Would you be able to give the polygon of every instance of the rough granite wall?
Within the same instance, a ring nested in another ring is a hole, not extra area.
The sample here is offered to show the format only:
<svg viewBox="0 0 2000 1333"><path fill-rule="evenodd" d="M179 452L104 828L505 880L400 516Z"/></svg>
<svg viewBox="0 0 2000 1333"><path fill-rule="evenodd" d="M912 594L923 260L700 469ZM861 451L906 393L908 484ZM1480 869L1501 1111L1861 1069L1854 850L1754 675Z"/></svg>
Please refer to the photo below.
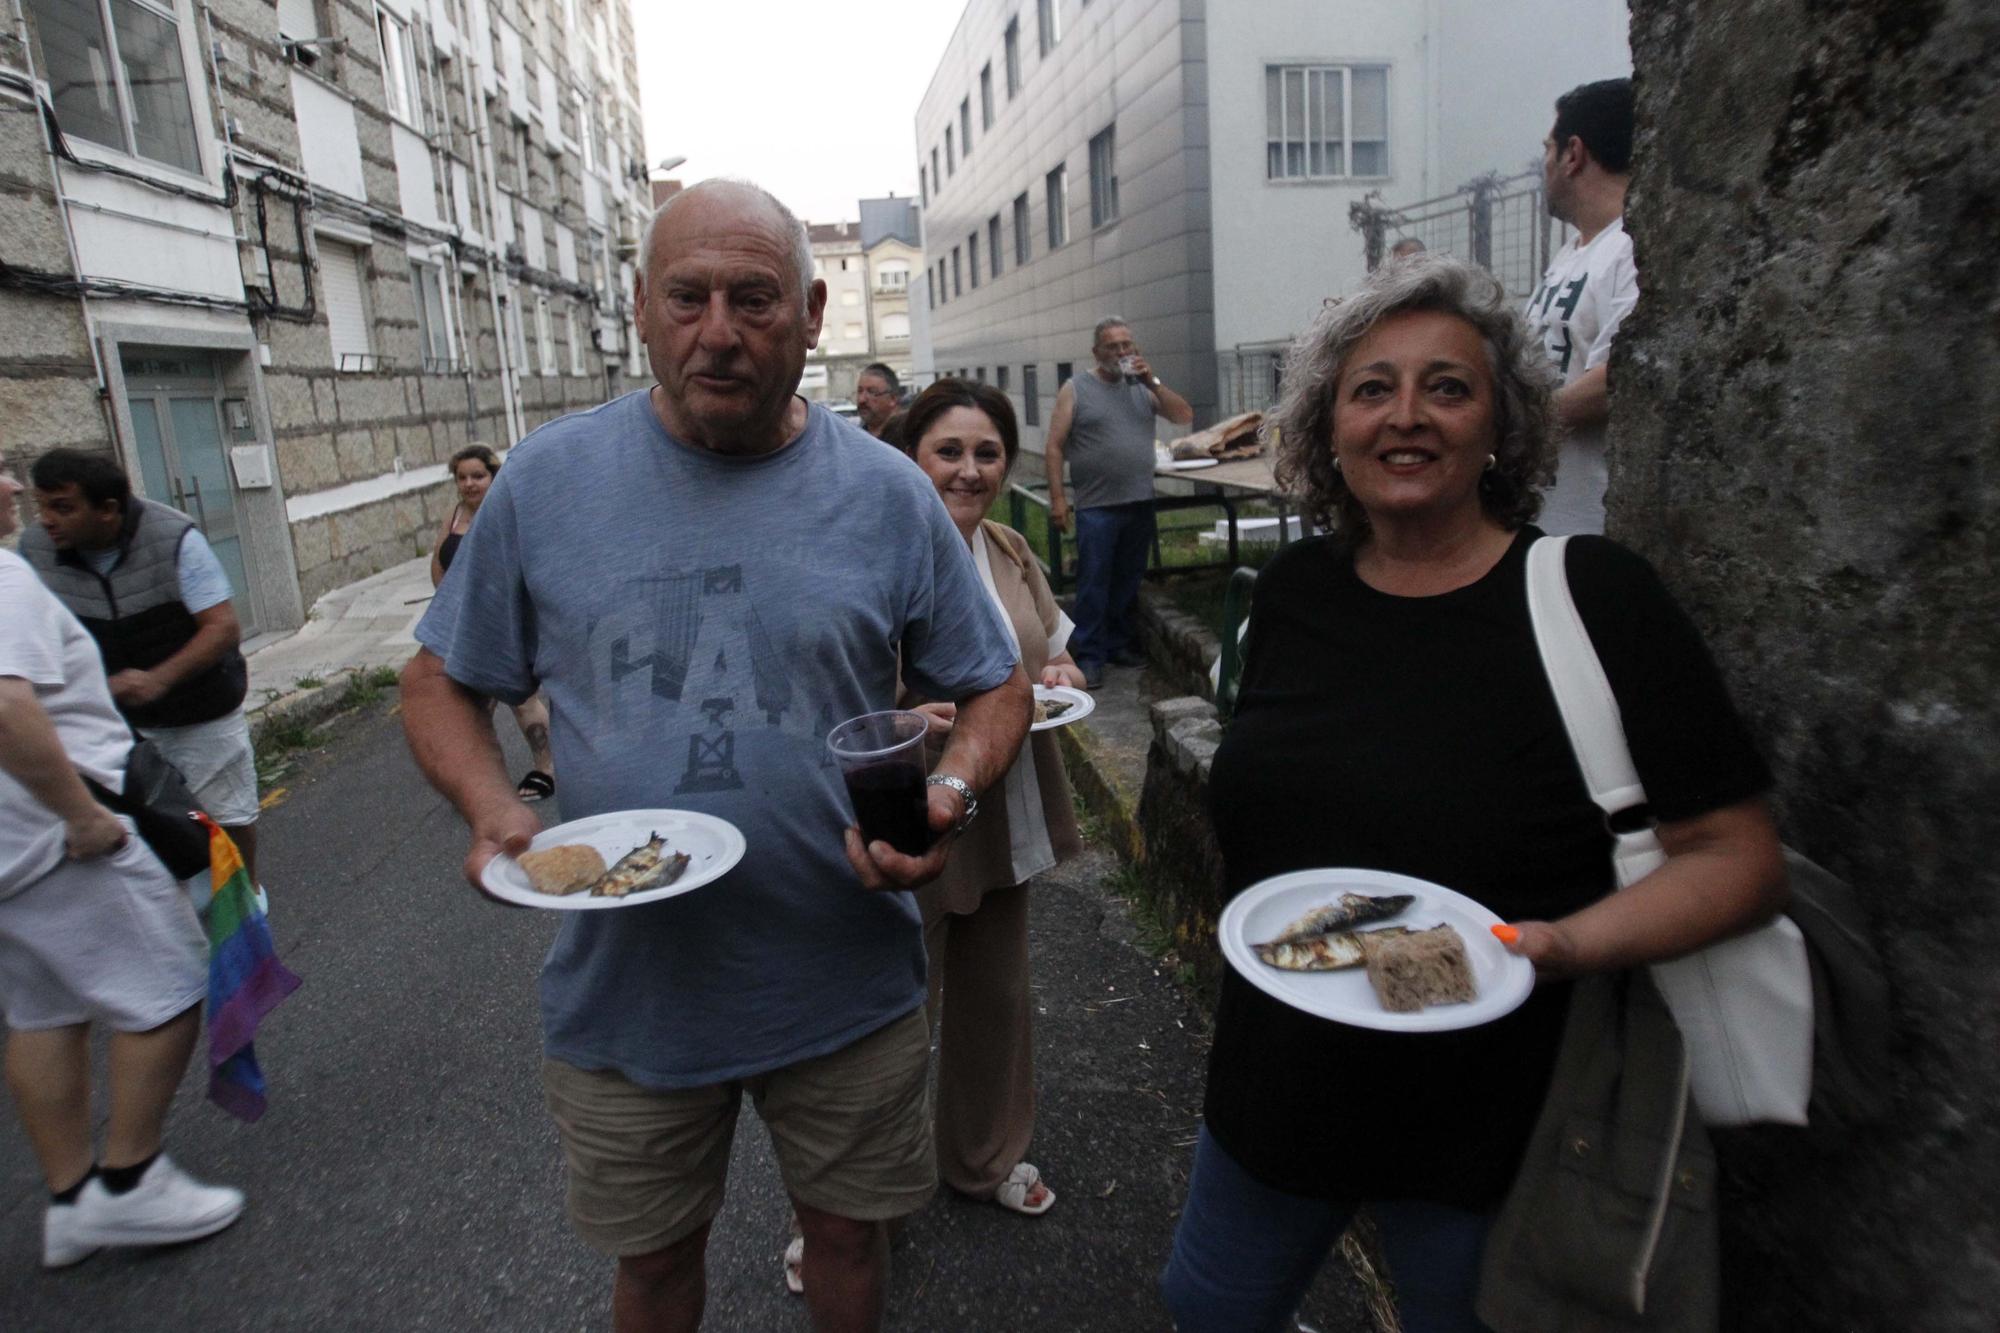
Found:
<svg viewBox="0 0 2000 1333"><path fill-rule="evenodd" d="M1987 0L1632 0L1632 47L1639 88L1640 136L1628 214L1645 295L1614 351L1612 533L1653 558L1698 620L1775 765L1786 837L1857 884L1870 900L1896 991L1901 1058L1893 1119L1859 1138L1762 1132L1729 1139L1725 1247L1731 1328L1966 1331L2000 1327L2000 838L2000 582L2000 145L2000 7Z"/></svg>

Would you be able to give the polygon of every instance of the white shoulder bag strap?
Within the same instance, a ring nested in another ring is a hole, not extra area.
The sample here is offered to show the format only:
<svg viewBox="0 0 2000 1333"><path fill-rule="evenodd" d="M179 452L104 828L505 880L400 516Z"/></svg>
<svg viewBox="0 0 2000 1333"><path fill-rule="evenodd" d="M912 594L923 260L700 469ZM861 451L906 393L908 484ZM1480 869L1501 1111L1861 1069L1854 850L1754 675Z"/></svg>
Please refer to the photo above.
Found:
<svg viewBox="0 0 2000 1333"><path fill-rule="evenodd" d="M1781 916L1766 925L1677 959L1652 965L1651 972L1687 1043L1695 1101L1708 1125L1723 1126L1773 1122L1803 1125L1810 1093L1813 1035L1811 979L1803 937L1791 920ZM1526 557L1527 602L1541 657L1591 799L1603 813L1614 838L1613 861L1618 885L1626 889L1667 860L1651 821L1620 833L1617 825L1646 803L1646 793L1633 765L1617 702L1571 596L1564 566L1568 537L1544 537L1531 544Z"/></svg>

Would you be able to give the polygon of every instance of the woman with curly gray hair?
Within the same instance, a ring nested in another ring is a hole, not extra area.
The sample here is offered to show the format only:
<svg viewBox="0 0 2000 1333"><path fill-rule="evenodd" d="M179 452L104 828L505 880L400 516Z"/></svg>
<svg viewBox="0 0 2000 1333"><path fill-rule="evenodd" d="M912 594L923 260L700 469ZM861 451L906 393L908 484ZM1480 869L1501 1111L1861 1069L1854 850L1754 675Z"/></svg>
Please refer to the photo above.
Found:
<svg viewBox="0 0 2000 1333"><path fill-rule="evenodd" d="M1287 1329L1322 1259L1364 1202L1377 1222L1408 1333L1486 1329L1475 1309L1485 1237L1550 1095L1574 977L1621 972L1696 949L1768 918L1784 901L1783 859L1762 795L1770 780L1697 634L1642 559L1602 537L1571 538L1563 557L1571 591L1613 688L1667 864L1617 893L1607 831L1580 775L1529 621L1524 568L1551 453L1551 380L1495 281L1448 257L1420 256L1376 273L1351 298L1329 305L1287 358L1279 468L1332 533L1286 546L1257 580L1237 709L1211 767L1209 802L1229 895L1277 876L1326 867L1367 867L1447 886L1514 924L1508 949L1534 962L1540 981L1519 1008L1484 1023L1419 1033L1343 1025L1275 998L1232 969L1224 977L1190 1190L1161 1286L1181 1333Z"/></svg>

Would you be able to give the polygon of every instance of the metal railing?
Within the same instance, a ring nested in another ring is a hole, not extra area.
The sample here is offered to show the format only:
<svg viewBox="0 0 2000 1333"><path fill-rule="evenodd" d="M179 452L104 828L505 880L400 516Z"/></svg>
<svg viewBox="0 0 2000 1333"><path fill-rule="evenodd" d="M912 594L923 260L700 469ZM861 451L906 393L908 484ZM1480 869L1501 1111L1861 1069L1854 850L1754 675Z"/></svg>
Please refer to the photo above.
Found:
<svg viewBox="0 0 2000 1333"><path fill-rule="evenodd" d="M1166 564L1157 526L1147 571L1148 577L1235 568L1240 564L1239 505L1274 502L1260 497L1233 494L1219 487L1205 487L1202 493L1183 495L1156 494L1152 502L1155 514L1195 508L1222 509L1227 521L1227 557L1203 562ZM1048 553L1046 558L1036 553L1053 591L1061 592L1074 585L1073 560L1065 561L1065 542L1073 541L1047 521L1049 502L1045 484L1039 487L1011 481L1008 486L1008 525L1025 536L1029 535L1028 518L1030 506L1042 510L1042 526ZM1287 507L1278 501L1279 542L1288 541Z"/></svg>
<svg viewBox="0 0 2000 1333"><path fill-rule="evenodd" d="M1451 254L1484 266L1498 278L1509 295L1524 303L1533 294L1552 256L1570 235L1567 226L1550 217L1544 205L1542 172L1538 166L1505 178L1494 171L1478 177L1451 194L1400 205L1390 205L1373 191L1349 207L1350 226L1362 235L1367 268L1372 272L1382 263L1394 243L1405 238L1421 241L1427 251Z"/></svg>

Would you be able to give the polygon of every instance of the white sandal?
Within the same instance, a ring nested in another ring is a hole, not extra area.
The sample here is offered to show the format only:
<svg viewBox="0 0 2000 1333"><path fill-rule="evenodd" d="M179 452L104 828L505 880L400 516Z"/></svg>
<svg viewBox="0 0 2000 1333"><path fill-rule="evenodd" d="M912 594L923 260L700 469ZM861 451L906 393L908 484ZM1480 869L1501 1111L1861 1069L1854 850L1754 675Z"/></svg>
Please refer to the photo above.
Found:
<svg viewBox="0 0 2000 1333"><path fill-rule="evenodd" d="M1056 1197L1053 1189L1042 1183L1038 1169L1026 1161L1016 1165L992 1196L993 1201L1003 1208L1027 1216L1039 1216L1047 1212L1054 1202ZM1039 1203L1030 1205L1029 1201L1039 1183L1043 1194Z"/></svg>
<svg viewBox="0 0 2000 1333"><path fill-rule="evenodd" d="M805 1241L803 1235L793 1237L784 1253L783 1260L784 1278L788 1291L795 1295L802 1295L804 1291L803 1270L803 1262Z"/></svg>

